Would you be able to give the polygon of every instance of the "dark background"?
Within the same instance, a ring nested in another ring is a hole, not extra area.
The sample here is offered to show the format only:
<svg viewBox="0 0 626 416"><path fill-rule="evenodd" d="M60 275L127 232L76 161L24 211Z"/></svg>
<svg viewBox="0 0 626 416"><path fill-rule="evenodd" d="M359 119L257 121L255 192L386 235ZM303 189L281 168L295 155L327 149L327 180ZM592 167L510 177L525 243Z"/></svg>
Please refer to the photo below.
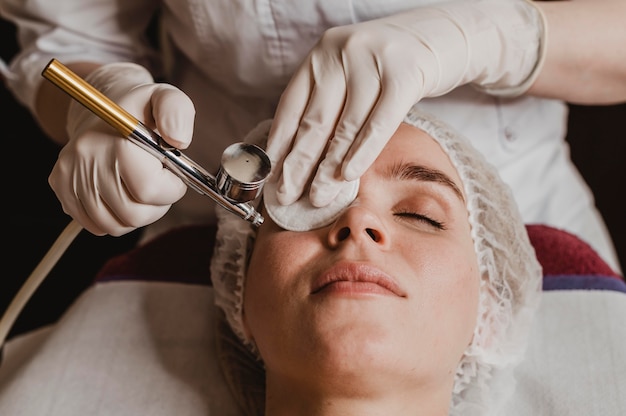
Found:
<svg viewBox="0 0 626 416"><path fill-rule="evenodd" d="M3 129L2 138L5 155L2 165L4 182L3 198L5 206L6 227L3 260L0 282L0 314L4 311L25 280L43 257L70 220L62 211L59 203L47 183L47 178L55 162L59 148L44 136L26 109L19 105L1 82L0 99ZM626 116L626 104L609 106L570 106L569 136L572 158L595 193L597 206L603 215L616 245L622 266L626 269L626 205L624 192L626 188L626 131L624 127ZM91 283L94 276L106 260L133 247L139 237L137 232L121 237L96 237L82 230L26 306L8 337L57 320L70 303ZM0 18L0 56L7 62L17 51L14 26Z"/></svg>

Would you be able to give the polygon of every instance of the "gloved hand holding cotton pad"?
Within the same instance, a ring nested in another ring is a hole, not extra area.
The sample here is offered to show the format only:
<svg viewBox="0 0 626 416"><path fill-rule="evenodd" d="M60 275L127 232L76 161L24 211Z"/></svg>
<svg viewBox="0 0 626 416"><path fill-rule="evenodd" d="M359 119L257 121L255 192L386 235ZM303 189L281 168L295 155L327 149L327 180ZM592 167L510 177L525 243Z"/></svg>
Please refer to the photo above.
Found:
<svg viewBox="0 0 626 416"><path fill-rule="evenodd" d="M278 175L272 175L264 186L263 197L265 212L279 227L292 231L306 231L322 227L332 223L347 206L356 198L359 187L359 180L349 181L344 181L340 191L332 202L322 207L316 207L311 204L306 190L297 201L290 205L283 205L278 202L277 197ZM265 148L270 126L272 120L265 120L257 125L246 137L244 141Z"/></svg>
<svg viewBox="0 0 626 416"><path fill-rule="evenodd" d="M342 189L333 201L329 204L323 207L315 207L311 204L307 193L303 194L296 202L290 205L282 205L277 201L276 194L277 181L271 181L266 184L264 189L264 202L266 214L280 227L291 231L307 231L325 226L333 222L346 207L355 199L358 192L359 184L359 179L345 183Z"/></svg>

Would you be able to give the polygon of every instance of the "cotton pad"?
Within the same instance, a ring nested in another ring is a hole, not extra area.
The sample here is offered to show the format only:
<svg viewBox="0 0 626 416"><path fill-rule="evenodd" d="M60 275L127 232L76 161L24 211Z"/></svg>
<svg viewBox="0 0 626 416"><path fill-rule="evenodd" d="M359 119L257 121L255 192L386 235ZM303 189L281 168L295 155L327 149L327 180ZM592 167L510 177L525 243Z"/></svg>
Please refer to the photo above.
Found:
<svg viewBox="0 0 626 416"><path fill-rule="evenodd" d="M281 205L277 200L276 195L277 181L271 181L264 186L264 201L266 214L280 227L291 231L306 231L322 227L332 223L349 204L353 202L357 195L359 187L359 179L349 182L345 182L336 198L331 203L324 207L314 207L309 201L308 195L306 194L294 203L290 205Z"/></svg>

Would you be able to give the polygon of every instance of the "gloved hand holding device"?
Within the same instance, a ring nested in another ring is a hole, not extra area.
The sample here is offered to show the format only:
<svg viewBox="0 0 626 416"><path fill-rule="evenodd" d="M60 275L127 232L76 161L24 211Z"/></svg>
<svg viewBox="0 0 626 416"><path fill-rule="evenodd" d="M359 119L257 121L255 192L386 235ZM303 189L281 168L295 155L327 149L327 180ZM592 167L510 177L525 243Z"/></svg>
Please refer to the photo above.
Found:
<svg viewBox="0 0 626 416"><path fill-rule="evenodd" d="M110 234L117 237L160 219L185 193L188 185L163 166L162 162L120 134L78 102L72 101L69 108L67 129L70 139L60 152L58 159L49 177L49 183L62 205L64 211L81 224L83 228L96 235ZM101 66L84 79L149 127L156 130L168 144L181 149L187 148L192 139L195 111L193 104L187 95L172 85L156 83L146 68L130 63L117 63Z"/></svg>
<svg viewBox="0 0 626 416"><path fill-rule="evenodd" d="M309 197L314 206L325 206L335 198L344 182L358 179L375 160L411 106L423 98L443 95L458 86L469 83L491 94L513 96L521 94L529 88L541 68L545 38L545 20L541 13L529 0L466 0L423 7L376 20L328 29L293 77L281 98L270 133L267 150L273 165L282 170L277 189L277 200L286 206L299 199L313 176Z"/></svg>

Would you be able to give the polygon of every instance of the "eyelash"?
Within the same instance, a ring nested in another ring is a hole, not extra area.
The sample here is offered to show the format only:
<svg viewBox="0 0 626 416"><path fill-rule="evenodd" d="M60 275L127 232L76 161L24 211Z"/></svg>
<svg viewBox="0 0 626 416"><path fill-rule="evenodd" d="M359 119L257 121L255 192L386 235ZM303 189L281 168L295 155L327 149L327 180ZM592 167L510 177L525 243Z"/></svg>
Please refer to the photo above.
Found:
<svg viewBox="0 0 626 416"><path fill-rule="evenodd" d="M411 212L399 212L394 215L400 216L399 217L416 219L416 220L424 222L440 230L445 230L446 228L444 223L433 219L429 217L422 214Z"/></svg>

